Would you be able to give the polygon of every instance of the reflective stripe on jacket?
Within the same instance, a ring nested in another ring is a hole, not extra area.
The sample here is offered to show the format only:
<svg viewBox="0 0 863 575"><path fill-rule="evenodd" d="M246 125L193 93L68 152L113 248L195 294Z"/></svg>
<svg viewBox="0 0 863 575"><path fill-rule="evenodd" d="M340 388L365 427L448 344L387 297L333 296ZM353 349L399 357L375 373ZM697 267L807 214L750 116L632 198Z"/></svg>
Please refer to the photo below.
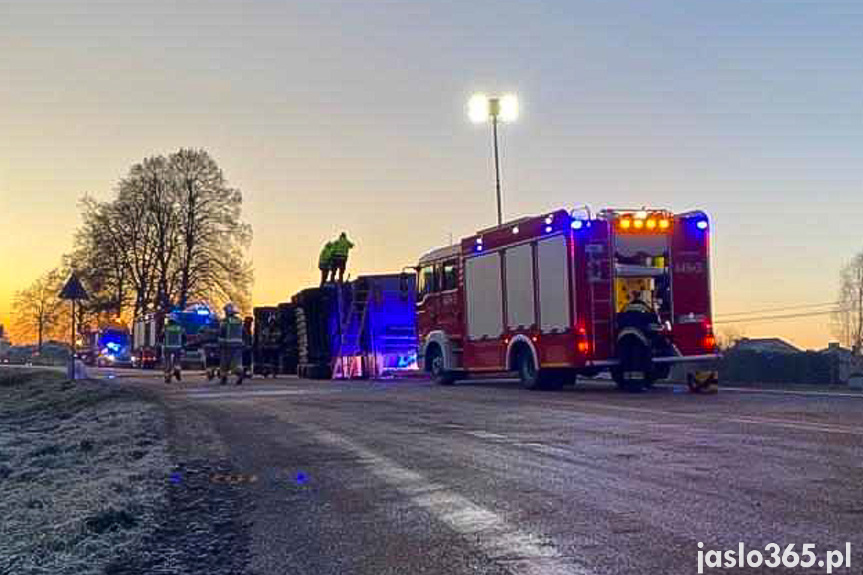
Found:
<svg viewBox="0 0 863 575"><path fill-rule="evenodd" d="M227 343L238 344L243 344L243 323L237 316L228 316L224 322L222 332L222 340Z"/></svg>
<svg viewBox="0 0 863 575"><path fill-rule="evenodd" d="M164 337L164 347L170 349L178 349L182 348L182 340L184 331L182 327L178 325L170 325L165 328Z"/></svg>

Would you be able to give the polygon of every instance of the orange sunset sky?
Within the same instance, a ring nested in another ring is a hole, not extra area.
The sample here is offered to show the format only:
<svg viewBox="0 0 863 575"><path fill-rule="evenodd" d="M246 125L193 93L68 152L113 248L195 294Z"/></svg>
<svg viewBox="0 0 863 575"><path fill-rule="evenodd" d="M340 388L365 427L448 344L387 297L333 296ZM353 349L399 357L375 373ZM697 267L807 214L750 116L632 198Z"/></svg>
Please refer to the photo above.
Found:
<svg viewBox="0 0 863 575"><path fill-rule="evenodd" d="M681 211L700 207L712 216L715 315L835 301L840 266L863 246L863 10L858 2L583 2L340 2L240 1L59 2L6 0L0 10L0 323L8 325L12 296L69 252L78 218L77 202L84 193L109 199L114 183L142 157L188 147L205 147L244 194L244 218L254 229L255 304L272 304L317 281L316 259L321 243L344 228L357 243L349 266L353 274L399 270L430 249L495 222L489 129L468 123L464 106L473 91L518 93L523 111L518 122L501 129L504 210L511 218L562 207L656 206ZM779 321L734 324L748 337L780 336L802 347L822 347L832 338L827 314Z"/></svg>

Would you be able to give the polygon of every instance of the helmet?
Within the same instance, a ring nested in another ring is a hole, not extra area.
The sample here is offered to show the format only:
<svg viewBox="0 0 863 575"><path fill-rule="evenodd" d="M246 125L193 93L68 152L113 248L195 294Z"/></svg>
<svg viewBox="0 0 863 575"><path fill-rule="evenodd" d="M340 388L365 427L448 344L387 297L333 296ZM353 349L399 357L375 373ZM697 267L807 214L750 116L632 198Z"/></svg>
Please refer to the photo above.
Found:
<svg viewBox="0 0 863 575"><path fill-rule="evenodd" d="M231 303L229 303L224 306L224 311L226 316L231 316L236 315L237 312L235 306Z"/></svg>

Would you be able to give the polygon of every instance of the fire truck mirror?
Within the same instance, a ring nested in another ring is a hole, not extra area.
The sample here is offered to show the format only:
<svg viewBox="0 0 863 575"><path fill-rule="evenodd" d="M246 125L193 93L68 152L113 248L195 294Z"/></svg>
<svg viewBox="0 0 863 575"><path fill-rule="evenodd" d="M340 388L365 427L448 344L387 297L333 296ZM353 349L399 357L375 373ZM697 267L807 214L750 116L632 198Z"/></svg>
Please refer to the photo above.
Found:
<svg viewBox="0 0 863 575"><path fill-rule="evenodd" d="M402 295L407 295L409 288L409 282L408 273L402 272L399 278L399 288Z"/></svg>

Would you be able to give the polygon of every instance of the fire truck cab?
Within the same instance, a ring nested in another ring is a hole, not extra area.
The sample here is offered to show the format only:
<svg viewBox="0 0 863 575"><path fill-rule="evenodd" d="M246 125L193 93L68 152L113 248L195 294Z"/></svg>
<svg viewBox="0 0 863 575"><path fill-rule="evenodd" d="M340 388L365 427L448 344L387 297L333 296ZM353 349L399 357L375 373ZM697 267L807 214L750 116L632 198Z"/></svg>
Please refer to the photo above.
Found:
<svg viewBox="0 0 863 575"><path fill-rule="evenodd" d="M717 357L711 321L709 257L710 219L701 211L674 214L666 210L605 210L593 215L587 209L576 211L559 210L510 222L475 233L453 246L437 249L423 256L418 263L416 308L420 364L443 385L471 375L517 372L524 386L531 389L557 388L581 375L594 376L607 369L621 388L636 391L668 376L672 363L711 360Z"/></svg>

